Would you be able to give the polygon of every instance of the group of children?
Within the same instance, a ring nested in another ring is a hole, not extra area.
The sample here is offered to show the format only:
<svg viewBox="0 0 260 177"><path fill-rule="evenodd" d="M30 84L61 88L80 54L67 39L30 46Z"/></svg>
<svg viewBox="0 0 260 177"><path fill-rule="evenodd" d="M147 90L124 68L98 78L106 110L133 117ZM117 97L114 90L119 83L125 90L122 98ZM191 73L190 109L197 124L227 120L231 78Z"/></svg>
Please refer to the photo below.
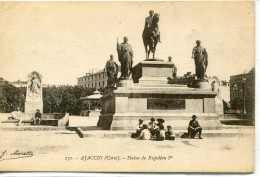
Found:
<svg viewBox="0 0 260 177"><path fill-rule="evenodd" d="M167 130L164 129L164 124L163 126L164 120L160 118L157 119L157 123L154 118L151 118L151 120L148 124L144 124L142 119L139 119L138 127L135 133L133 133L131 137L134 138L136 138L138 140L148 140L150 139L158 141L169 140L175 140L175 134L173 131L171 126L167 126Z"/></svg>
<svg viewBox="0 0 260 177"><path fill-rule="evenodd" d="M163 126L164 120L160 118L157 119L157 123L154 118L151 118L151 120L148 124L143 124L143 120L141 119L139 119L138 127L135 133L133 133L131 137L139 140L143 140L152 139L157 141L170 140L175 140L175 134L173 131L171 126L167 126L167 130L164 129L164 124ZM194 138L197 133L199 134L199 139L203 139L201 136L202 132L202 128L197 120L196 121L197 117L196 115L192 115L192 119L189 123L187 130L188 130L188 138Z"/></svg>

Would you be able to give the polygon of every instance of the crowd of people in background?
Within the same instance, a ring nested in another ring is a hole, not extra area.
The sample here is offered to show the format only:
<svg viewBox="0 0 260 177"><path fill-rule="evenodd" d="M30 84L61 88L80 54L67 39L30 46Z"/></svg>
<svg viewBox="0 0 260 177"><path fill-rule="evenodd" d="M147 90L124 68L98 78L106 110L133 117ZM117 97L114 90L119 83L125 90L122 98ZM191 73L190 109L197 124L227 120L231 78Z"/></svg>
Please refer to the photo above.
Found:
<svg viewBox="0 0 260 177"><path fill-rule="evenodd" d="M156 121L155 118L151 118L149 123L145 125L143 119L139 119L139 124L138 122L137 128L135 133L132 133L131 138L134 138L138 140L153 140L158 141L169 140L173 141L176 137L174 132L172 126L168 125L166 130L164 127L164 119L158 118ZM194 138L197 133L199 133L199 139L202 139L201 135L202 131L202 128L197 120L196 121L197 117L196 115L193 115L192 118L191 122L190 120L187 130L188 128L188 138Z"/></svg>

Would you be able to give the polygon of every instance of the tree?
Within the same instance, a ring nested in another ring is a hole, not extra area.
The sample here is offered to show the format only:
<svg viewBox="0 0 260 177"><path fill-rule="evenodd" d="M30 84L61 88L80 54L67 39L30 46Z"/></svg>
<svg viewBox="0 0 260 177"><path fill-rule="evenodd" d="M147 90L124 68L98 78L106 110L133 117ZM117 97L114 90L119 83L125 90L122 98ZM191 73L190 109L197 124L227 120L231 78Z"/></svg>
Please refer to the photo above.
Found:
<svg viewBox="0 0 260 177"><path fill-rule="evenodd" d="M55 113L53 112L63 113L67 112L71 114L78 115L84 106L86 108L86 103L79 98L94 94L92 93L96 90L92 88L86 88L79 86L68 86L63 86L55 87L57 86L49 87L43 87L43 112L46 113ZM7 82L0 85L0 112L11 112L15 110L19 106L23 112L24 111L24 107L26 96L26 87L17 88ZM94 103L93 107L93 109L95 105Z"/></svg>
<svg viewBox="0 0 260 177"><path fill-rule="evenodd" d="M20 107L22 111L23 110L24 110L25 97L26 89L25 87L16 88L16 87L6 81L0 85L0 111L3 112L11 112L15 110L17 108L15 107Z"/></svg>

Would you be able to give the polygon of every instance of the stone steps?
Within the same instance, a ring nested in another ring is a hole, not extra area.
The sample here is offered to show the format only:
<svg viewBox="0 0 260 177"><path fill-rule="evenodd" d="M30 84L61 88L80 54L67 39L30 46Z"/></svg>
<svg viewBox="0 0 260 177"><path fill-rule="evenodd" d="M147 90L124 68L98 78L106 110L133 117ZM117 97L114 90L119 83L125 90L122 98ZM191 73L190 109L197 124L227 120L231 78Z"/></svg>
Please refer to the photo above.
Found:
<svg viewBox="0 0 260 177"><path fill-rule="evenodd" d="M232 118L234 119L220 119L220 121L222 124L231 125L243 125L248 126L253 125L253 120L251 119L238 119Z"/></svg>
<svg viewBox="0 0 260 177"><path fill-rule="evenodd" d="M25 126L18 126L0 127L1 132L2 130L5 131L50 131L65 130L68 128L64 127L50 126L34 125L29 125Z"/></svg>
<svg viewBox="0 0 260 177"><path fill-rule="evenodd" d="M101 130L91 131L85 130L85 131L81 128L76 128L75 130L81 139L82 138L94 137L97 138L130 138L133 131L121 131ZM254 135L254 128L246 129L240 130L242 129L237 128L237 129L216 130L203 130L202 135L202 137L208 138L213 137L239 137L252 136L253 133ZM175 131L176 137L177 138L187 138L187 130L178 130L180 131Z"/></svg>
<svg viewBox="0 0 260 177"><path fill-rule="evenodd" d="M174 88L172 87L179 88L188 88L187 85L173 84L164 84L156 83L150 82L152 83L143 84L145 83L140 83L134 84L134 88L150 87L165 87Z"/></svg>
<svg viewBox="0 0 260 177"><path fill-rule="evenodd" d="M226 125L222 124L222 129L255 129L255 127L253 126L244 126L230 125Z"/></svg>
<svg viewBox="0 0 260 177"><path fill-rule="evenodd" d="M179 90L177 89L181 87L171 87L157 86L151 86L149 87L136 87L131 89L134 90L158 90L162 91L163 90L168 91L168 90L172 91Z"/></svg>

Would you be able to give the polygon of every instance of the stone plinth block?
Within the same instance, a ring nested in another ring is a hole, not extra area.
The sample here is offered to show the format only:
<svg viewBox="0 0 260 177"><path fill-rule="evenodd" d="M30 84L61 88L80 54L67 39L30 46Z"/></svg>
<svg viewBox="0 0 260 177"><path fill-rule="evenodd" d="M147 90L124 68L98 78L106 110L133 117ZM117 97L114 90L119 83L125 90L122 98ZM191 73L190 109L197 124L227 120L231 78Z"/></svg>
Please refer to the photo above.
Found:
<svg viewBox="0 0 260 177"><path fill-rule="evenodd" d="M172 76L174 64L171 62L157 61L159 60L153 61L146 60L139 63L135 66L134 65L132 75L135 83L139 82L139 83L143 82L148 81L152 78L152 80L156 80L157 79L161 81L163 80L164 82L162 83L167 83L167 78ZM146 78L148 79L145 79Z"/></svg>
<svg viewBox="0 0 260 177"><path fill-rule="evenodd" d="M216 107L215 105L215 110L218 115L223 115L224 113L223 102L217 102L215 103Z"/></svg>
<svg viewBox="0 0 260 177"><path fill-rule="evenodd" d="M124 87L124 89L127 88L132 88L133 86L133 79L131 78L127 79L120 79L117 84L117 87Z"/></svg>

